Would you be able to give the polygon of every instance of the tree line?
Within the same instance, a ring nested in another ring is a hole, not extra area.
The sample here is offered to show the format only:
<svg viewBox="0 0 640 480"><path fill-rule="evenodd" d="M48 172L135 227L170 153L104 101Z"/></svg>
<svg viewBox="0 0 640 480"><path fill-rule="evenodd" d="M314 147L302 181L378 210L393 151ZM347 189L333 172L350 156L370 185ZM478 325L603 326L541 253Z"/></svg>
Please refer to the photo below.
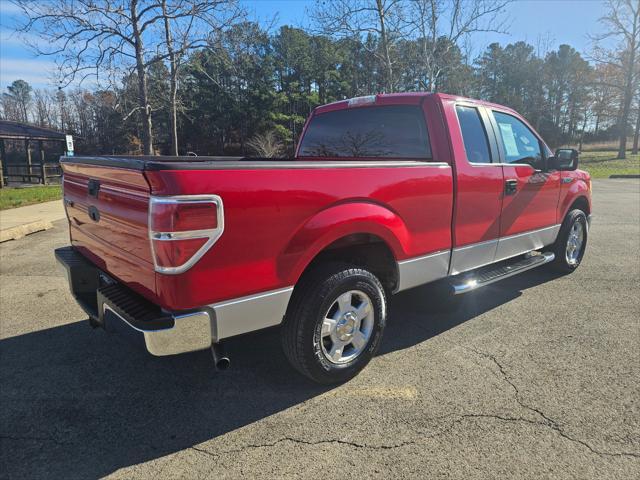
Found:
<svg viewBox="0 0 640 480"><path fill-rule="evenodd" d="M524 115L552 146L618 139L618 156L624 159L628 137L632 136L632 151L637 154L640 125L640 0L611 0L602 21L606 33L593 38L593 48L587 58L567 44L552 50L522 42L491 44L478 54L471 55L466 45L472 33L507 30L502 14L508 0L324 0L308 11L313 25L306 29L285 25L275 31L249 18L234 0L61 0L57 3L20 1L26 20L20 31L38 34L46 46L33 46L39 53L56 56L60 86L55 89L32 89L28 83L16 79L1 97L2 118L56 128L76 135L81 152L96 154L138 153L281 156L291 154L308 114L318 105L351 97L384 92L424 91L452 93L509 105ZM91 77L92 88L69 87L79 80Z"/></svg>

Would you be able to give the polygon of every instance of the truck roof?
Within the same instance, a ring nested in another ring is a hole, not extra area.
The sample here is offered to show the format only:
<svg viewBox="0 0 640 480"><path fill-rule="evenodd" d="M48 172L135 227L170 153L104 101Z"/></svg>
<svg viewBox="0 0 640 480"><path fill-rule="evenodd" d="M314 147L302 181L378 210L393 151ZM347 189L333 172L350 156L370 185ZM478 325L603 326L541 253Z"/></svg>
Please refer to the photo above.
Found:
<svg viewBox="0 0 640 480"><path fill-rule="evenodd" d="M368 104L385 105L393 105L411 103L415 103L417 98L424 98L428 96L434 96L442 99L458 101L471 102L489 107L493 107L514 112L514 110L508 107L490 102L461 96L444 93L416 92L406 92L404 93L398 93L380 94L351 98L342 100L319 106L314 109L314 113L318 114L341 109L357 106L363 106Z"/></svg>

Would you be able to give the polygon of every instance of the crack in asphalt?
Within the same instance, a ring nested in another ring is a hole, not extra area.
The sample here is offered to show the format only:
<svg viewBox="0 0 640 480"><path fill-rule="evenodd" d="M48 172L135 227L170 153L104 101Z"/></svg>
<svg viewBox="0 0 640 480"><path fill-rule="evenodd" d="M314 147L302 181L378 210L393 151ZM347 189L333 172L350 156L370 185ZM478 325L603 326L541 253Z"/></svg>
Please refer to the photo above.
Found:
<svg viewBox="0 0 640 480"><path fill-rule="evenodd" d="M585 441L574 437L565 432L558 422L547 415L537 407L530 405L522 400L520 392L517 387L509 377L504 367L495 355L462 345L457 345L460 347L492 361L499 371L502 379L511 386L514 392L514 397L517 403L523 408L535 413L542 418L545 422L537 422L521 418L518 420L549 427L564 438L572 442L582 445L595 454L602 456L625 457L640 458L640 454L633 452L608 452L598 450ZM501 419L505 419L499 416L488 415L478 415ZM472 414L470 416L479 416Z"/></svg>
<svg viewBox="0 0 640 480"><path fill-rule="evenodd" d="M469 413L467 414L454 414L445 416L440 418L458 417L445 428L437 433L423 436L422 439L431 439L449 434L459 424L469 419L490 419L504 422L525 423L537 426L550 427L565 439L583 446L593 453L600 456L640 458L640 455L632 452L604 452L596 450L588 443L570 436L563 431L555 424L551 424L546 420L542 422L520 417L509 417L495 414ZM349 446L357 449L390 450L419 444L419 441L408 441L390 445L373 445L337 439L331 439L311 441L290 437L283 437L273 442L260 444L247 444L237 449L225 450L218 452L213 452L204 448L193 446L188 448L216 459L226 455L242 453L248 450L263 448L272 448L284 442L289 442L309 446L313 446L325 444L337 444Z"/></svg>
<svg viewBox="0 0 640 480"><path fill-rule="evenodd" d="M344 445L359 449L388 450L400 448L415 445L417 441L408 441L390 445L372 445L337 439L329 439L314 441L310 441L286 436L272 442L260 444L247 444L237 449L225 450L218 452L212 452L206 449L194 446L189 448L215 458L225 455L238 453L242 453L247 450L262 448L269 448L274 447L283 442L290 442L307 446L313 446L325 444L337 444Z"/></svg>
<svg viewBox="0 0 640 480"><path fill-rule="evenodd" d="M611 452L598 450L588 443L565 432L558 422L536 407L527 403L521 398L521 394L518 388L510 378L505 368L495 355L464 346L456 345L491 361L496 367L500 373L499 377L505 381L513 390L515 401L524 409L534 413L543 420L534 420L523 417L514 417L496 414L475 413L451 414L431 419L435 420L443 420L455 417L453 421L445 428L430 435L421 435L422 439L431 439L449 434L459 424L471 419L488 419L513 423L522 423L549 428L566 440L584 447L594 454L603 457L619 457L640 458L640 454L633 452ZM401 448L419 444L416 440L402 442L389 445L373 445L337 439L328 439L312 441L286 436L271 442L259 444L248 444L236 449L213 452L204 448L193 446L188 448L217 459L222 456L244 452L248 450L262 448L272 448L284 442L289 442L309 446L313 446L325 444L339 444L358 449L387 450Z"/></svg>

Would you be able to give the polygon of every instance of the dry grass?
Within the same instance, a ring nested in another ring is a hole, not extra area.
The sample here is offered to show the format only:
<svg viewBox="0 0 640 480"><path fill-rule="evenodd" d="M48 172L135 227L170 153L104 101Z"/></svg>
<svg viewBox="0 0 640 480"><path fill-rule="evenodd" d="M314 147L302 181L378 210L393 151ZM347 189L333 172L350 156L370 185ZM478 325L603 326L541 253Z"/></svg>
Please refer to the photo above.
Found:
<svg viewBox="0 0 640 480"><path fill-rule="evenodd" d="M618 140L613 140L611 141L607 141L591 143L583 145L582 152L599 151L617 151L618 147ZM631 145L632 139L629 139L627 145Z"/></svg>

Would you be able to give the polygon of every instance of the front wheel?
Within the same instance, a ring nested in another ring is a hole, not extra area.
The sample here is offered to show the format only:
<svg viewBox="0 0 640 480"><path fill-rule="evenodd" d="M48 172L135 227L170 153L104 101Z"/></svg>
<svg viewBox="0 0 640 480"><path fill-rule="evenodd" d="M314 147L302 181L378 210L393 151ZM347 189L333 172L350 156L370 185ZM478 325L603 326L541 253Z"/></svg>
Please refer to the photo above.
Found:
<svg viewBox="0 0 640 480"><path fill-rule="evenodd" d="M586 215L581 209L574 209L567 214L552 249L555 255L555 259L551 265L558 271L565 273L570 273L577 269L581 262L586 249L588 234L588 224Z"/></svg>
<svg viewBox="0 0 640 480"><path fill-rule="evenodd" d="M367 270L346 265L334 265L319 269L306 276L294 293L282 329L283 350L291 364L304 375L319 383L326 384L344 382L353 377L366 366L379 348L385 326L387 305L384 290L378 278Z"/></svg>

